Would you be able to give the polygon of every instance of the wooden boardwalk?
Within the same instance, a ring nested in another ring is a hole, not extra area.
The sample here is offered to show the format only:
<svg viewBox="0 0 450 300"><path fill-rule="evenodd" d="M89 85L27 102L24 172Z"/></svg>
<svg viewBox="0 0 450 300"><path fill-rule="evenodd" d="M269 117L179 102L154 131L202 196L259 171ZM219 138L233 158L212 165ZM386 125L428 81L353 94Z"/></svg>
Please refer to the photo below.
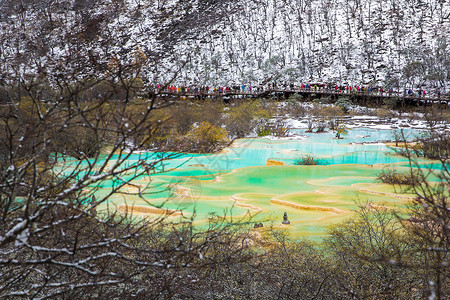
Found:
<svg viewBox="0 0 450 300"><path fill-rule="evenodd" d="M221 98L226 100L228 98L267 98L286 99L295 94L301 95L303 99L309 99L324 98L328 97L335 100L341 97L347 97L361 103L370 104L368 103L379 104L388 99L392 99L402 104L408 104L425 105L435 103L450 104L450 96L446 95L436 96L428 95L424 96L412 95L406 95L402 93L394 92L373 92L369 93L365 91L339 91L323 89L267 89L262 91L257 90L251 91L244 91L240 90L236 91L211 92L201 91L182 91L178 92L172 91L159 91L154 94L158 97L181 97L202 99L209 98Z"/></svg>

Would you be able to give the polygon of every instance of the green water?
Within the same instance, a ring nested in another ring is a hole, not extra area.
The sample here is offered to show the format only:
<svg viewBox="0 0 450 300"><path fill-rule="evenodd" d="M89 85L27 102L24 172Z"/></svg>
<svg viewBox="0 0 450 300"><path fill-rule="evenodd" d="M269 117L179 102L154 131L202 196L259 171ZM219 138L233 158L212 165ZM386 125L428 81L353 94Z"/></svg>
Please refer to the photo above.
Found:
<svg viewBox="0 0 450 300"><path fill-rule="evenodd" d="M376 183L376 176L385 164L396 164L400 168L406 168L408 164L405 158L395 155L392 150L383 144L375 141L392 139L393 132L385 130L354 129L342 140L334 139L333 133L311 134L302 133L303 139L270 140L265 138L241 139L234 142L232 146L217 154L202 155L177 154L173 159L159 163L158 159L167 154L144 153L131 155L126 161L124 167L133 165L141 160L149 162L157 162L156 172L138 177L133 181L137 186L148 187L140 197L135 187L124 187L126 194L115 194L108 201L109 207L117 207L125 203L139 207L154 207L182 211L183 215L168 218L175 221L180 218L194 216L199 225L212 215L225 215L240 218L251 216L255 222L262 222L267 226L282 227L290 231L292 235L319 238L324 234L325 228L331 224L342 221L354 212L356 200L371 200L382 206L395 207L403 206L408 200L408 195L392 196L393 188L387 185ZM297 166L293 164L300 155L309 153L315 156L327 164L319 166ZM101 197L107 194L115 183L107 180L96 193ZM281 223L284 211L288 213L291 225L283 227ZM284 163L282 166L267 165L268 159ZM124 179L131 179L136 174L127 174ZM113 159L122 159L118 155Z"/></svg>

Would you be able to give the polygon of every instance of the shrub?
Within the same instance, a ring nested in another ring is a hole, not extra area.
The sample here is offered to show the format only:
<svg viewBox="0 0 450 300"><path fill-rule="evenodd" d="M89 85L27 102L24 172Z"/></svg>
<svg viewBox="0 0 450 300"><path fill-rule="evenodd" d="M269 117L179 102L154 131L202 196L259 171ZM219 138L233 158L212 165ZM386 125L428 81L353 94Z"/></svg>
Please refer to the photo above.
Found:
<svg viewBox="0 0 450 300"><path fill-rule="evenodd" d="M172 117L173 121L173 125L179 133L183 135L187 133L191 128L194 123L200 123L205 121L211 124L216 126L220 126L222 122L222 117L224 108L222 103L216 102L209 100L205 100L204 102L194 101L186 101L179 103L174 107L170 107L170 112L168 112Z"/></svg>
<svg viewBox="0 0 450 300"><path fill-rule="evenodd" d="M277 137L284 137L288 135L289 131L289 126L287 126L285 122L278 120L272 129L272 135L273 135Z"/></svg>
<svg viewBox="0 0 450 300"><path fill-rule="evenodd" d="M262 108L260 101L251 101L253 102L246 101L248 102L239 103L233 107L230 107L229 111L225 118L225 125L227 130L232 137L241 138L246 136L250 134L260 122L264 119L268 119L270 116L268 111Z"/></svg>
<svg viewBox="0 0 450 300"><path fill-rule="evenodd" d="M336 101L335 105L341 108L344 113L348 113L350 109L352 104L350 100L346 97L341 97Z"/></svg>
<svg viewBox="0 0 450 300"><path fill-rule="evenodd" d="M72 156L79 159L85 156L91 158L98 154L104 144L102 140L95 131L87 128L77 127L73 127L65 130L56 135L52 143L52 147L54 151L64 154Z"/></svg>
<svg viewBox="0 0 450 300"><path fill-rule="evenodd" d="M299 101L303 100L303 96L299 94L295 93L291 95L290 95L288 99L289 100L295 101Z"/></svg>
<svg viewBox="0 0 450 300"><path fill-rule="evenodd" d="M415 173L400 172L395 169L391 167L383 169L379 174L378 173L377 179L383 183L391 184L406 185L410 185L414 184L416 178L414 174Z"/></svg>
<svg viewBox="0 0 450 300"><path fill-rule="evenodd" d="M286 123L280 120L278 120L273 123L265 123L264 125L260 125L257 129L257 132L258 136L263 136L272 135L278 137L284 137L288 135L290 127L286 125Z"/></svg>
<svg viewBox="0 0 450 300"><path fill-rule="evenodd" d="M343 111L341 107L339 106L335 106L325 105L327 106L323 106L318 109L318 114L323 117L326 118L333 118L340 117L343 115Z"/></svg>
<svg viewBox="0 0 450 300"><path fill-rule="evenodd" d="M263 125L258 127L257 130L257 135L261 137L262 136L266 136L271 134L272 132L271 128L266 124Z"/></svg>
<svg viewBox="0 0 450 300"><path fill-rule="evenodd" d="M330 96L326 96L328 97L322 98L322 103L327 104L331 104L333 102L333 98Z"/></svg>
<svg viewBox="0 0 450 300"><path fill-rule="evenodd" d="M381 119L386 119L394 117L396 115L393 112L388 109L381 107L376 110L376 116L380 118Z"/></svg>
<svg viewBox="0 0 450 300"><path fill-rule="evenodd" d="M309 154L303 154L305 155L301 155L300 158L296 159L294 163L294 165L322 165L326 164L325 162L318 159L314 156Z"/></svg>
<svg viewBox="0 0 450 300"><path fill-rule="evenodd" d="M292 116L297 118L306 116L307 108L301 103L297 101L289 100L285 108L285 113L287 113Z"/></svg>
<svg viewBox="0 0 450 300"><path fill-rule="evenodd" d="M44 113L45 113L46 109L44 105L41 103L34 100L30 97L21 97L19 101L16 102L16 106L18 111L18 116L28 124L34 124L33 126L38 124L39 122L39 112Z"/></svg>
<svg viewBox="0 0 450 300"><path fill-rule="evenodd" d="M427 124L430 129L433 129L440 124L442 125L448 123L450 123L450 111L445 109L442 109L442 107L435 105L430 106L432 107L424 107L424 117Z"/></svg>
<svg viewBox="0 0 450 300"><path fill-rule="evenodd" d="M416 138L416 142L409 144L406 142L402 132L395 132L395 141L397 148L393 150L398 154L410 158L413 156L419 157L423 157L431 159L439 160L447 164L450 157L450 138L446 132L441 133L433 131L424 134Z"/></svg>
<svg viewBox="0 0 450 300"><path fill-rule="evenodd" d="M409 239L394 213L387 208L369 202L358 203L359 208L355 215L341 224L331 226L324 243L333 265L344 277L337 276L338 283L347 293L349 299L353 295L357 295L362 299L379 299L386 295L392 299L411 299L417 297L418 292L422 287L416 271L394 264L399 260L411 262L412 258L409 254L411 250ZM352 274L354 279L349 279L345 274Z"/></svg>
<svg viewBox="0 0 450 300"><path fill-rule="evenodd" d="M399 98L397 97L393 97L391 98L385 98L383 99L383 103L387 109L395 109L399 100Z"/></svg>
<svg viewBox="0 0 450 300"><path fill-rule="evenodd" d="M434 133L436 134L431 134L420 139L420 141L417 147L419 151L416 151L416 154L432 159L448 160L450 157L450 136L444 134Z"/></svg>
<svg viewBox="0 0 450 300"><path fill-rule="evenodd" d="M211 124L205 121L195 127L191 128L187 135L187 139L191 144L194 153L195 152L208 153L216 151L221 148L229 144L228 134L226 130Z"/></svg>

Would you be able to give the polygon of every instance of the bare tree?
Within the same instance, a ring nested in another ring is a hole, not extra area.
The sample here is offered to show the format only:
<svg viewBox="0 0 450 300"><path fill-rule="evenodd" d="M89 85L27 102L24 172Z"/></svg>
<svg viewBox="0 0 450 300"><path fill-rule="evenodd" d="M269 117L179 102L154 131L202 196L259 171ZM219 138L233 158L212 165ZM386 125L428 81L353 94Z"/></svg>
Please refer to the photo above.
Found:
<svg viewBox="0 0 450 300"><path fill-rule="evenodd" d="M409 159L409 174L405 174L408 180L401 183L402 188L415 195L414 199L405 207L394 210L367 202L362 203L355 217L342 224L332 227L329 232L330 236L326 240L326 248L336 260L336 267L349 276L337 279L349 296L358 298L385 297L403 298L424 297L431 299L445 299L449 292L450 274L448 270L449 250L449 224L450 175L448 167L449 158L448 135L431 128L427 135L420 136L415 143L409 143L403 134L399 139L397 152ZM422 160L424 156L434 161Z"/></svg>
<svg viewBox="0 0 450 300"><path fill-rule="evenodd" d="M195 287L198 280L191 271L245 257L241 241L242 236L233 224L219 218L213 219L204 230L195 229L190 218L170 227L162 224L173 211L158 207L163 214L155 220L137 219L108 206L111 197L118 194L129 195L129 187L135 187L133 194L145 199L146 194L153 193L150 175L161 172L164 161L174 158L177 154L161 153L155 138L166 120L158 118L158 111L172 103L156 97L152 84L159 68L163 68L170 49L172 56L182 40L202 32L204 23L197 22L188 11L207 12L210 22L219 22L221 14L210 15L225 3L212 1L182 1L183 5L193 5L179 12L179 26L171 11L161 7L159 11L146 16L156 28L147 35L156 41L161 39L160 48L150 50L132 39L134 35L120 34L119 15L125 18L129 27L153 7L153 1L132 5L119 1L112 4L100 1L92 4L78 0L72 8L65 1L25 2L21 5L3 6L1 25L0 82L3 102L0 111L0 233L0 297L48 298L55 297L142 296L168 298L180 295ZM162 84L173 79L183 64L179 64L168 76L161 79ZM148 186L134 185L134 179L150 177ZM177 37L171 37L167 28L173 28ZM168 27L162 25L166 19L173 23ZM150 147L153 152L139 152Z"/></svg>
<svg viewBox="0 0 450 300"><path fill-rule="evenodd" d="M448 268L450 247L450 216L449 212L450 202L450 172L449 167L450 147L448 134L432 128L427 135L420 138L415 146L408 145L403 136L403 149L399 152L409 159L411 175L414 180L410 185L416 197L410 206L410 217L402 222L414 243L414 250L419 256L418 260L411 262L406 262L405 265L415 269L421 274L428 283L429 298L444 299L449 291L450 273ZM423 156L434 159L434 163L428 164L418 158Z"/></svg>

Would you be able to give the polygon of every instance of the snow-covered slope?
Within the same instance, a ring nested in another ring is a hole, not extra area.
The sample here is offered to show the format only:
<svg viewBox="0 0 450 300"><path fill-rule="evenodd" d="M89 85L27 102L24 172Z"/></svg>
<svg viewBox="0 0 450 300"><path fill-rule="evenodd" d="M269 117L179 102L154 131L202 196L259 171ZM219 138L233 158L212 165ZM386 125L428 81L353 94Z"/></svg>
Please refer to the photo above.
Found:
<svg viewBox="0 0 450 300"><path fill-rule="evenodd" d="M57 69L62 60L65 66L76 68L77 59L85 60L84 66L88 66L89 60L110 65L112 59L131 62L139 52L147 59L140 76L153 83L162 83L173 79L178 84L197 84L220 85L236 83L259 84L271 81L304 82L320 81L341 84L362 84L404 88L424 87L444 91L450 87L450 4L448 0L274 0L242 0L238 1L196 0L82 0L22 1L22 7L13 0L4 1L0 13L1 43L0 58L4 63L0 70L1 78L7 78L14 64L32 73L43 67Z"/></svg>
<svg viewBox="0 0 450 300"><path fill-rule="evenodd" d="M394 87L398 85L411 87L424 84L428 86L441 86L450 80L450 5L448 1L431 0L425 1L345 0L300 0L294 1L260 0L258 1L247 1L241 10L227 19L206 42L199 44L199 55L192 65L193 72L186 72L185 77L200 81L207 78L209 82L220 81L224 83L231 81L254 83L270 80L297 81L330 81L340 83L381 85Z"/></svg>

